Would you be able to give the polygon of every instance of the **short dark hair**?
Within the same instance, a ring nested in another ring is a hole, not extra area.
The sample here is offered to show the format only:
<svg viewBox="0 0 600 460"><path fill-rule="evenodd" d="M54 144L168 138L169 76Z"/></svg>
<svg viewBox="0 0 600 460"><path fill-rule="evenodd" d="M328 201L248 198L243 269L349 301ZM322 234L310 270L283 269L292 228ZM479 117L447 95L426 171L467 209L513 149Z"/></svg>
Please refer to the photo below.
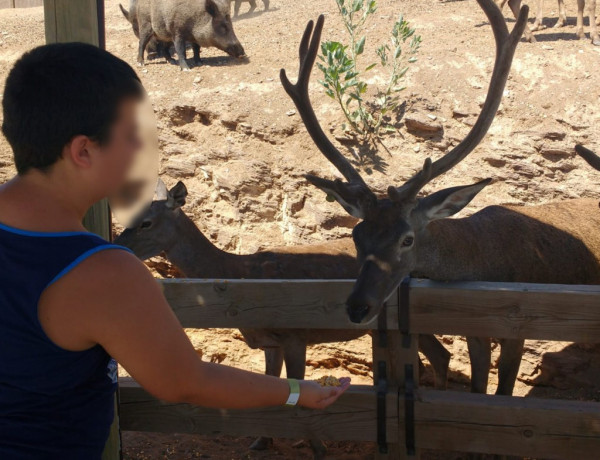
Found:
<svg viewBox="0 0 600 460"><path fill-rule="evenodd" d="M81 43L62 43L40 46L24 54L15 64L11 70L6 81L3 100L3 119L2 130L13 150L15 163L18 174L23 174L32 168L44 171L60 159L65 146L77 135L84 135L102 144L109 140L111 126L116 119L121 102L128 97L143 98L144 91L139 78L130 65L106 51L92 45Z"/></svg>

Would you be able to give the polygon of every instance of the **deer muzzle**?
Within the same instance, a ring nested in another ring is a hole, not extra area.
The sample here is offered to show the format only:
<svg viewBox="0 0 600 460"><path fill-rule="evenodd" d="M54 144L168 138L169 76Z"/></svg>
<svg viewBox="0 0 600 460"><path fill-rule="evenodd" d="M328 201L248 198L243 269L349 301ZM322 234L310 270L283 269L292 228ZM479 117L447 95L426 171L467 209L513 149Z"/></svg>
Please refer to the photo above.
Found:
<svg viewBox="0 0 600 460"><path fill-rule="evenodd" d="M383 270L380 265L372 260L367 258L361 269L359 276L355 284L352 292L348 298L346 304L347 313L351 322L356 323L362 323L370 321L380 310L385 298L385 293L384 288L389 273Z"/></svg>

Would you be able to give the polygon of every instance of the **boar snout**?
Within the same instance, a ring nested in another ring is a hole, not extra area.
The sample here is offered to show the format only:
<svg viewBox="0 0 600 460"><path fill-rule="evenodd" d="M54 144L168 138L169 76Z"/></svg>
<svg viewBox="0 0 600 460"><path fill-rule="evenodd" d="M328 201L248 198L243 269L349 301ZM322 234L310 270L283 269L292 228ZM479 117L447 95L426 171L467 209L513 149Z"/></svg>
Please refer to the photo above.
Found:
<svg viewBox="0 0 600 460"><path fill-rule="evenodd" d="M224 51L228 53L230 55L237 58L245 57L245 53L244 49L241 44L237 44L231 45L227 47Z"/></svg>

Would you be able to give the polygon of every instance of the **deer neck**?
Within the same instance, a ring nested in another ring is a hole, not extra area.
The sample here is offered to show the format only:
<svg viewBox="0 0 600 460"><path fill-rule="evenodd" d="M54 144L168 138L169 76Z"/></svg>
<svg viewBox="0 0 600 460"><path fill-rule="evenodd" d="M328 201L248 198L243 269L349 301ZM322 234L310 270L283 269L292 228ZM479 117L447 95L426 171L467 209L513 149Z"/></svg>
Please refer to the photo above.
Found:
<svg viewBox="0 0 600 460"><path fill-rule="evenodd" d="M411 274L416 277L422 277L442 281L462 281L482 279L488 275L487 258L483 256L478 246L481 235L477 235L477 230L468 217L461 219L443 219L431 222L418 236L417 259L416 267Z"/></svg>
<svg viewBox="0 0 600 460"><path fill-rule="evenodd" d="M216 278L222 277L232 270L227 270L231 266L230 259L237 257L218 248L206 237L189 217L181 210L176 218L176 229L178 236L176 243L165 251L167 257L186 277L201 278L207 277Z"/></svg>

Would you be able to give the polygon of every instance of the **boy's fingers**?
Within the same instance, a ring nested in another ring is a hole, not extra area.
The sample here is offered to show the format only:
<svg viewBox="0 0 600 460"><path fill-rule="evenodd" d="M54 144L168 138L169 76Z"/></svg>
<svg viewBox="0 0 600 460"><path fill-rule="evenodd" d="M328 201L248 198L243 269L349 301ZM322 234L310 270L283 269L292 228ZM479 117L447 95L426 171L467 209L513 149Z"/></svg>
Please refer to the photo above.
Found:
<svg viewBox="0 0 600 460"><path fill-rule="evenodd" d="M339 395L335 394L331 396L318 402L318 405L320 409L326 408L337 400Z"/></svg>
<svg viewBox="0 0 600 460"><path fill-rule="evenodd" d="M334 402L349 388L350 384L350 379L346 379L342 386L338 387L330 387L328 396L320 401L319 402L320 407L323 408L328 406Z"/></svg>

